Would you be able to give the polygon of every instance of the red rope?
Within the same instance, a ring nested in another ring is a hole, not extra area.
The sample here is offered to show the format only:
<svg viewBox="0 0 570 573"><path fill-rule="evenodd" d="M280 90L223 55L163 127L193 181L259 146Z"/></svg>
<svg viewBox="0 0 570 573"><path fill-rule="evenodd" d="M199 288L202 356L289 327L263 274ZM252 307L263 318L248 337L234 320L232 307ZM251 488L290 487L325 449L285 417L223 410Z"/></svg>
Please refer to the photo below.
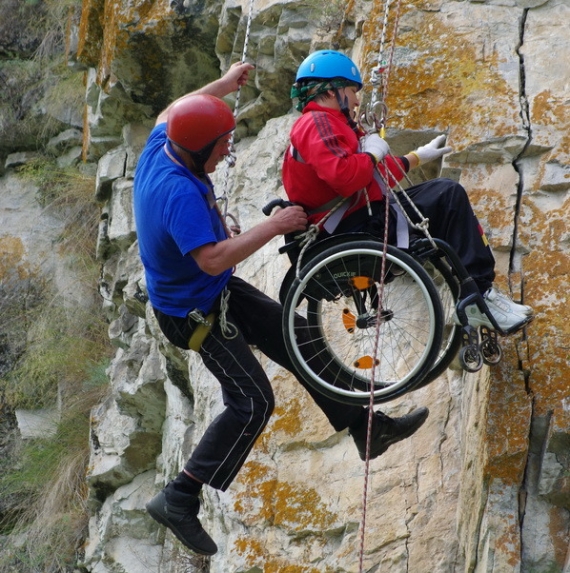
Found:
<svg viewBox="0 0 570 573"><path fill-rule="evenodd" d="M381 327L380 313L377 314L376 331L370 385L370 394L367 431L366 444L365 467L365 475L363 488L361 533L359 567L359 573L363 573L366 523L367 499L369 479L370 453L372 426L374 415L374 384L376 368L376 361L378 354L380 339L380 325ZM385 218L384 231L380 285L378 296L378 311L382 308L383 303L384 285L384 279L386 271L386 259L388 240L389 198L386 194L385 201Z"/></svg>

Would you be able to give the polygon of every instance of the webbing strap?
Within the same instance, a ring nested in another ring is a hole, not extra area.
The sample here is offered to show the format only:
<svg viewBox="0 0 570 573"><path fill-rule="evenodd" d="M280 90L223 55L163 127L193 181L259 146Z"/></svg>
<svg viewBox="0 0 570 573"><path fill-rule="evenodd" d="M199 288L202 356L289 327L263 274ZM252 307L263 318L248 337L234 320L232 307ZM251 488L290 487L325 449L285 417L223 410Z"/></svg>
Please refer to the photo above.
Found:
<svg viewBox="0 0 570 573"><path fill-rule="evenodd" d="M213 312L205 317L204 322L199 322L190 337L188 345L191 350L198 352L200 349L205 339L208 335L213 327L216 320L216 316Z"/></svg>
<svg viewBox="0 0 570 573"><path fill-rule="evenodd" d="M407 220L400 206L397 202L392 202L397 218L396 224L397 244L396 246L402 249L407 249L409 246L409 229ZM388 189L377 169L374 169L374 179L380 187L387 200L389 200L393 195L392 191Z"/></svg>
<svg viewBox="0 0 570 573"><path fill-rule="evenodd" d="M306 211L308 216L325 211L331 211L335 209L327 219L323 225L323 228L330 234L332 234L341 221L343 216L353 204L355 204L358 199L360 191L353 196L350 202L347 197L339 196L334 198L322 205L310 210ZM290 155L297 161L304 164L305 162L297 149L290 143L289 150Z"/></svg>

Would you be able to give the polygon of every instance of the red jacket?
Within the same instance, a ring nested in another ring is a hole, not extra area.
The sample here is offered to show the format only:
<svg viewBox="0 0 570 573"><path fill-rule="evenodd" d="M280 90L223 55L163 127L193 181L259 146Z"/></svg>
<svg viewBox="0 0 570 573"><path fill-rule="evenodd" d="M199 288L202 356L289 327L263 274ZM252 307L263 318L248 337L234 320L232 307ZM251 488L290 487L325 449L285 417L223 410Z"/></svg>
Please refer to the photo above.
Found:
<svg viewBox="0 0 570 573"><path fill-rule="evenodd" d="M353 130L342 112L321 106L313 101L305 106L302 116L294 123L290 135L291 144L285 154L282 171L283 184L289 200L304 207L309 213L309 222L314 223L320 220L330 207L319 209L339 196L349 197L366 187L370 201L380 201L383 197L382 191L373 176L375 165L370 155L359 151L359 138ZM385 161L393 179L400 181L409 167L407 161L400 158L387 157ZM345 217L356 210L366 206L366 196L362 193L344 215Z"/></svg>

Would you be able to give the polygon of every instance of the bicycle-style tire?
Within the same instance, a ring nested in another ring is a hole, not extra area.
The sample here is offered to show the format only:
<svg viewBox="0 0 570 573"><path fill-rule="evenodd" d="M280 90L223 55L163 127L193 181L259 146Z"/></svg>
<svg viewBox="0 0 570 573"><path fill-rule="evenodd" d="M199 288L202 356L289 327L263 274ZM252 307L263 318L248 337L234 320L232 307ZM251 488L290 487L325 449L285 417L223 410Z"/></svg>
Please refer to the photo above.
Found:
<svg viewBox="0 0 570 573"><path fill-rule="evenodd" d="M287 351L299 375L316 390L333 399L352 405L370 403L371 377L374 372L373 403L381 403L394 399L415 388L431 370L439 354L444 323L442 305L432 280L419 262L396 247L387 246L382 281L383 246L379 241L359 240L334 245L304 263L299 275L293 282L285 299L283 324Z"/></svg>
<svg viewBox="0 0 570 573"><path fill-rule="evenodd" d="M440 257L436 256L424 262L423 266L430 276L435 286L442 304L443 316L443 330L442 343L437 357L432 367L428 373L415 389L421 388L440 377L449 367L458 354L462 344L462 327L455 322L455 310L460 291L459 283L446 261Z"/></svg>

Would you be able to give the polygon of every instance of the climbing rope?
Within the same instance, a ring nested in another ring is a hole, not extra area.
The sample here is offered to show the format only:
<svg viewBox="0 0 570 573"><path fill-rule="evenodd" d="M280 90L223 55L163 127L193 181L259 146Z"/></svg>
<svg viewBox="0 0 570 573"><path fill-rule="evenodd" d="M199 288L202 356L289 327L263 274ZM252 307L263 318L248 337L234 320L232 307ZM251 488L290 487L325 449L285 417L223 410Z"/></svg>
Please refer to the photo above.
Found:
<svg viewBox="0 0 570 573"><path fill-rule="evenodd" d="M432 245L437 248L434 241L429 232L429 220L419 210L399 182L394 183L399 189L395 192L386 193L385 206L385 218L381 273L381 277L385 276L388 235L389 206L391 198L395 200L399 209L403 214L409 226L422 232L429 240ZM374 398L374 388L375 372L377 364L377 358L379 354L381 337L380 332L382 321L377 320L373 353L374 359L372 363L369 406L365 462L365 470L362 500L362 513L359 568L359 573L364 573L364 558L366 523L367 501L369 477L370 450L372 430ZM413 222L402 205L399 197L400 193L406 197L408 203L418 217L419 223ZM381 279L378 294L378 308L382 308L384 296L384 281ZM379 170L378 171L386 190L390 189L388 178ZM402 168L402 172L407 179L407 175ZM399 165L395 160L395 165Z"/></svg>
<svg viewBox="0 0 570 573"><path fill-rule="evenodd" d="M228 145L229 153L226 157L224 182L222 195L216 199L218 211L229 237L232 229L236 232L240 232L240 227L238 219L232 214L228 212L228 207L231 193L229 184L230 176L229 170L234 167L236 160L234 140L234 133L232 131ZM219 317L221 330L223 335L226 339L232 339L236 337L238 333L237 327L226 318L229 310L229 301L230 293L226 288L222 293L220 304L220 313ZM253 12L253 4L254 0L250 0L243 48L241 60L241 63L245 63L247 55ZM233 115L237 123L239 109L241 90L242 85L238 85L236 93ZM228 220L233 224L228 226Z"/></svg>
<svg viewBox="0 0 570 573"><path fill-rule="evenodd" d="M388 81L392 65L398 26L401 0L397 1L397 12L392 34L390 54L387 62L384 57L385 46L392 0L385 0L384 9L384 15L379 44L377 63L376 67L372 69L370 82L372 86L371 100L360 117L360 125L367 133L378 132L381 137L385 137L387 114L386 97L388 90ZM381 341L380 330L382 322L377 319L370 384L370 395L367 426L364 480L362 498L362 514L359 559L359 573L364 573L364 561L370 462L370 453L372 430L374 415L374 386L375 374ZM408 223L415 226L401 205L396 193L387 192L385 199L385 217L381 273L381 277L385 277L386 267L388 236L389 206L391 197L395 197L400 209L404 213ZM383 161L386 175L382 174L381 169L377 169L386 190L392 189L387 177L389 173ZM384 293L384 281L381 279L378 294L378 309L382 308ZM426 230L428 222L415 208L420 217L420 226Z"/></svg>
<svg viewBox="0 0 570 573"><path fill-rule="evenodd" d="M376 320L376 333L373 352L374 359L372 362L370 390L370 397L368 410L367 431L365 462L365 477L363 486L362 505L363 509L362 514L361 530L360 549L359 572L363 573L364 569L364 554L366 523L367 503L370 461L370 451L372 430L372 426L374 415L374 385L371 381L375 380L376 365L376 357L378 356L380 348L380 329L382 322L381 320ZM386 277L386 267L388 236L389 203L388 198L385 202L385 219L381 271L381 277ZM381 280L378 292L378 309L382 308L384 297L384 280Z"/></svg>
<svg viewBox="0 0 570 573"><path fill-rule="evenodd" d="M361 127L369 133L378 132L383 139L385 134L388 112L386 101L388 92L389 80L394 57L395 47L400 18L401 0L397 0L396 10L390 43L390 50L387 60L384 55L386 44L386 40L389 24L389 16L393 0L385 0L384 11L376 67L372 68L370 81L372 88L370 103L366 107L360 118ZM380 177L385 185L385 189L393 191L388 193L389 197L393 198L410 227L423 233L435 248L434 242L428 230L429 220L419 210L410 198L399 181L394 181L391 185L387 177L378 169ZM419 219L418 223L413 222L406 211L402 206L399 195L403 195ZM411 179L398 162L393 163L399 167L403 180L412 185ZM387 175L389 172L384 161L381 161Z"/></svg>
<svg viewBox="0 0 570 573"><path fill-rule="evenodd" d="M222 195L217 199L223 206L221 209L224 219L231 218L236 226L239 227L236 217L228 213L228 208L231 192L230 194L229 181L230 177L229 170L235 166L236 161L236 157L234 139L234 132L231 132L228 148L230 153L226 156L226 166L223 190ZM248 15L246 23L246 29L242 54L240 62L245 63L247 57L251 26L253 15L253 10L254 0L250 0L248 8ZM233 115L236 121L238 116L240 103L241 91L242 86L240 84L236 92Z"/></svg>
<svg viewBox="0 0 570 573"><path fill-rule="evenodd" d="M393 61L396 40L399 23L401 0L397 0L396 14L392 31L392 36L390 44L390 50L387 60L384 55L392 0L386 0L384 7L384 14L379 46L376 66L371 71L370 83L372 86L371 99L360 118L361 125L367 132L379 132L382 137L384 137L387 118L387 111L386 100L388 91L389 79Z"/></svg>

